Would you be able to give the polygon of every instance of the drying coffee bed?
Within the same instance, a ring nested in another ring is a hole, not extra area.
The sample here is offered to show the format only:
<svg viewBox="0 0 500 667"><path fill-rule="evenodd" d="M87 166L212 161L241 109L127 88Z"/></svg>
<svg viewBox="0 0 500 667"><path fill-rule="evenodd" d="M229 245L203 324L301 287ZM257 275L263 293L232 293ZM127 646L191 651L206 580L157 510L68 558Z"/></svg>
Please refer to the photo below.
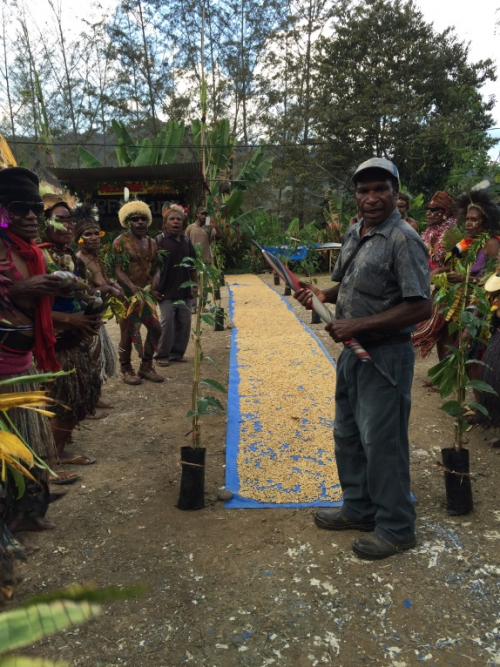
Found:
<svg viewBox="0 0 500 667"><path fill-rule="evenodd" d="M230 296L230 315L235 327L232 332L228 408L226 487L234 493L233 499L227 503L227 507L331 506L340 504L341 495L334 455L333 433L335 373L334 362L318 338L294 313L286 299L253 274L226 278Z"/></svg>

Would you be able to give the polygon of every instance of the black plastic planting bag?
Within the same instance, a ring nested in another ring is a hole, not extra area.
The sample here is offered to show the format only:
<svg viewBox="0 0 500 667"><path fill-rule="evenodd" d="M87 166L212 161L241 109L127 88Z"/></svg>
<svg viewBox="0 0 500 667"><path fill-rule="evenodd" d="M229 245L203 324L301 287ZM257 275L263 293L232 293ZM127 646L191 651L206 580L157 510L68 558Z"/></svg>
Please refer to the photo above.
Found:
<svg viewBox="0 0 500 667"><path fill-rule="evenodd" d="M181 465L182 469L180 490L177 508L181 510L193 510L205 508L205 460L206 448L194 448L189 446L181 447Z"/></svg>
<svg viewBox="0 0 500 667"><path fill-rule="evenodd" d="M449 515L462 515L470 513L473 508L473 504L469 464L469 450L465 449L457 450L454 448L446 448L442 450L442 458L445 469L445 484L447 503L447 510Z"/></svg>
<svg viewBox="0 0 500 667"><path fill-rule="evenodd" d="M222 308L217 308L216 312L215 313L215 320L214 331L224 331L224 309Z"/></svg>

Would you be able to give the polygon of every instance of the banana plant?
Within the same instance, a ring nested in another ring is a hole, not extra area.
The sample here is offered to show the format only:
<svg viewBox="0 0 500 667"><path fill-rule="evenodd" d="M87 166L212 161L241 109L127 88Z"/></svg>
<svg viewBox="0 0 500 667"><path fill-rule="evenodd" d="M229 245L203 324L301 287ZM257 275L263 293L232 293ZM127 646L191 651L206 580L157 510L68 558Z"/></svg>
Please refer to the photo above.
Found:
<svg viewBox="0 0 500 667"><path fill-rule="evenodd" d="M244 202L246 191L258 185L266 176L272 165L272 157L265 157L265 147L259 147L248 161L243 164L233 181L229 176L232 170L232 166L237 140L230 132L229 119L222 119L215 122L211 128L207 128L200 119L195 119L191 125L192 136L199 159L204 161L204 172L209 190L206 204L210 214L215 218L217 223L227 220L236 222L235 218L241 214ZM230 185L228 190L223 189L223 185Z"/></svg>
<svg viewBox="0 0 500 667"><path fill-rule="evenodd" d="M111 120L112 129L117 139L115 150L119 167L132 166L144 166L166 164L172 164L175 160L180 147L184 141L185 133L184 121L170 121L168 126L163 126L154 140L145 138L137 142L131 135L122 121ZM78 155L83 165L88 168L101 167L105 165L84 147L78 146Z"/></svg>

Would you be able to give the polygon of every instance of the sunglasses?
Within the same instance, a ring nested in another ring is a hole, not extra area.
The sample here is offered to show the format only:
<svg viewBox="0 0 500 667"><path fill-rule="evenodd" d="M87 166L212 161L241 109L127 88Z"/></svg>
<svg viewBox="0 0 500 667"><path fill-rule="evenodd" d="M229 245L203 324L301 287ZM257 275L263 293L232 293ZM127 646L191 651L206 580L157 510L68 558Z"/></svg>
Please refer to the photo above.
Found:
<svg viewBox="0 0 500 667"><path fill-rule="evenodd" d="M140 221L144 222L148 222L148 218L145 216L131 216L127 219L131 222L140 222Z"/></svg>
<svg viewBox="0 0 500 667"><path fill-rule="evenodd" d="M23 217L27 215L32 212L37 216L41 216L44 211L44 206L43 202L15 201L13 201L5 205L5 207L12 215Z"/></svg>
<svg viewBox="0 0 500 667"><path fill-rule="evenodd" d="M442 211L442 212L446 211L446 209L441 207L429 207L428 206L427 211L431 212L435 212Z"/></svg>

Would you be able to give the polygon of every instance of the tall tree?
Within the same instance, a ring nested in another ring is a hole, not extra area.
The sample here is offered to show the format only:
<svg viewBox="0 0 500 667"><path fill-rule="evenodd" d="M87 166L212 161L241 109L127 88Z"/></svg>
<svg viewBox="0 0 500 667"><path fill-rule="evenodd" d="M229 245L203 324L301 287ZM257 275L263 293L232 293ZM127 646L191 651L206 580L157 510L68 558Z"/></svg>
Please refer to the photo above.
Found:
<svg viewBox="0 0 500 667"><path fill-rule="evenodd" d="M7 0L2 0L1 6L0 43L0 93L3 99L1 105L2 115L7 117L11 136L15 140L16 136L15 117L17 114L14 101L12 79L10 68L9 54L13 49L13 36L10 27L11 23L7 18L7 12L9 12L9 8Z"/></svg>
<svg viewBox="0 0 500 667"><path fill-rule="evenodd" d="M416 191L428 191L439 185L443 188L457 160L465 156L459 150L466 146L477 152L486 153L491 144L485 131L492 125L491 111L494 100L483 101L480 90L486 81L496 79L492 60L469 63L467 45L459 42L452 29L437 34L411 1L367 0L363 2L347 2L338 10L333 37L320 39L317 48L317 70L315 78L315 136L325 144L320 151L324 166L334 176L345 179L355 163L374 155L387 156L397 163L404 183Z"/></svg>
<svg viewBox="0 0 500 667"><path fill-rule="evenodd" d="M170 77L168 58L171 46L159 9L159 4L154 0L120 0L112 23L107 27L114 49L112 54L117 68L117 93L115 104L124 119L131 115L130 107L132 103L136 125L149 124L151 133L155 134L159 126L158 120L169 87Z"/></svg>
<svg viewBox="0 0 500 667"><path fill-rule="evenodd" d="M262 117L269 139L279 147L273 170L272 178L278 189L276 208L278 215L283 214L288 218L298 217L301 222L310 221L321 212L324 196L325 173L318 169L316 163L316 150L310 144L316 140L312 129L314 122L314 116L316 57L315 44L325 31L329 31L335 5L327 0L290 0L287 13L284 17L280 26L274 33L260 73L258 82L260 91L266 102Z"/></svg>

